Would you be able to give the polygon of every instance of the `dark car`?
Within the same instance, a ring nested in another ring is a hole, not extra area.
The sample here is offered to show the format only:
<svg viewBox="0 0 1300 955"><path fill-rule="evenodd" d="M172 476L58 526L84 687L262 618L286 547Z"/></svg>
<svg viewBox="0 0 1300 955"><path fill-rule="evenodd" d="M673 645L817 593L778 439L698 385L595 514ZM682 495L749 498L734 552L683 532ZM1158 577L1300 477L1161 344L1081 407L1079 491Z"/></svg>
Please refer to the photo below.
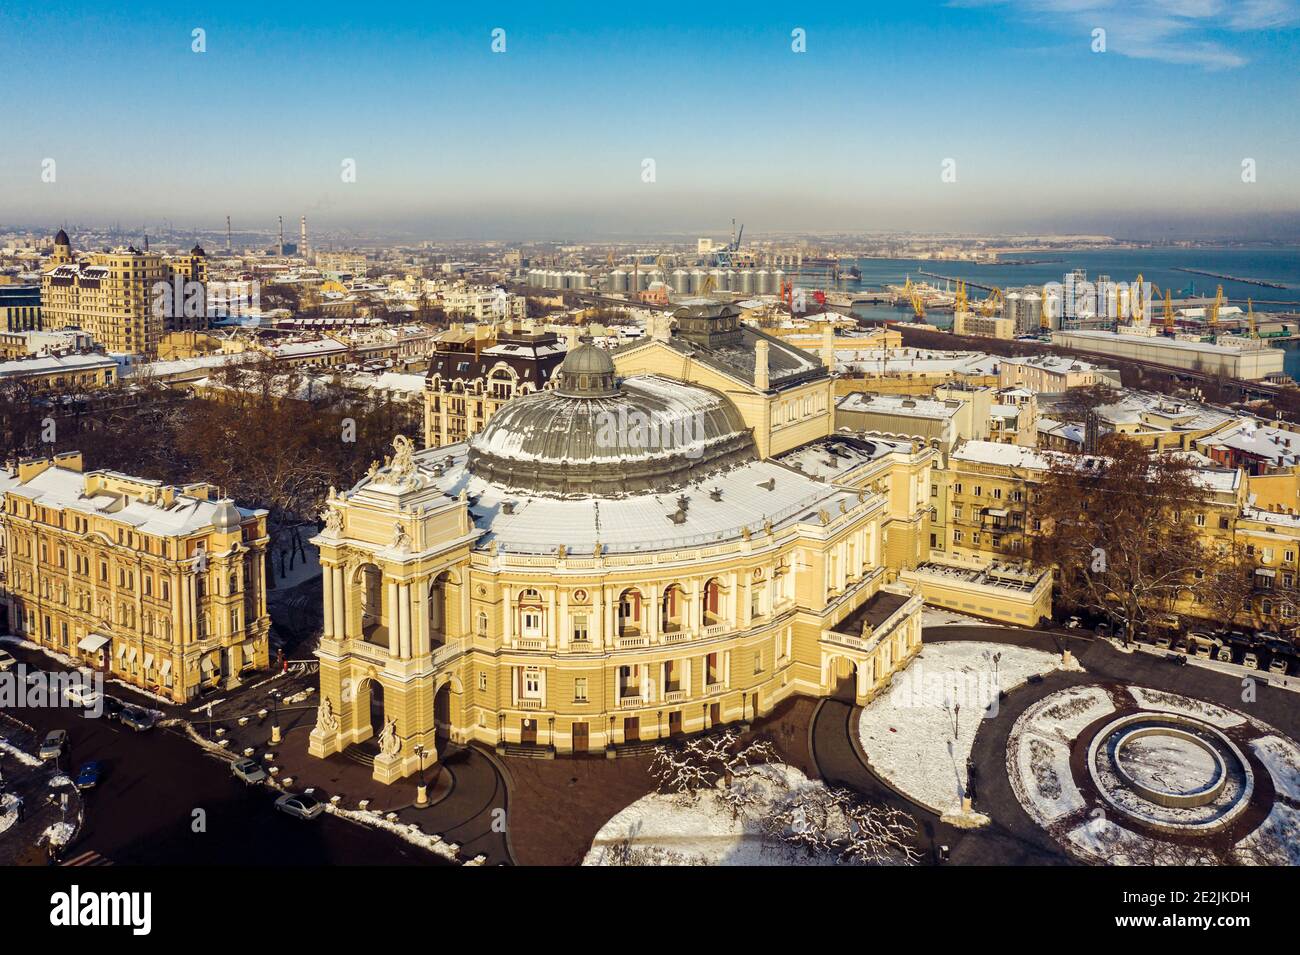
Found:
<svg viewBox="0 0 1300 955"><path fill-rule="evenodd" d="M75 782L77 789L85 791L98 785L103 775L103 764L98 761L91 761L82 765L76 777Z"/></svg>
<svg viewBox="0 0 1300 955"><path fill-rule="evenodd" d="M156 722L153 714L146 710L135 707L123 707L119 719L122 725L138 732L142 732L152 729Z"/></svg>
<svg viewBox="0 0 1300 955"><path fill-rule="evenodd" d="M102 714L104 718L111 720L119 719L126 708L125 704L114 698L106 696L102 703Z"/></svg>

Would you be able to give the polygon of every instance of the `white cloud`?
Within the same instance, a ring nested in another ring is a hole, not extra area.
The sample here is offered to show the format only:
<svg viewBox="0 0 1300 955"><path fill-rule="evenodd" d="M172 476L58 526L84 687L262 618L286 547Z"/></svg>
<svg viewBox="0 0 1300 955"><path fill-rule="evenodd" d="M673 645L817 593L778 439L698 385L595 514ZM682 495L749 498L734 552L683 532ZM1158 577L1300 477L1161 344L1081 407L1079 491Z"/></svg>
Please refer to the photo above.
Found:
<svg viewBox="0 0 1300 955"><path fill-rule="evenodd" d="M1205 69L1228 69L1245 65L1249 58L1213 35L1228 32L1240 34L1290 26L1300 20L1300 0L953 0L952 6L1004 6L1029 19L1080 34L1080 44L1088 43L1094 28L1106 29L1107 50L1123 56L1198 66Z"/></svg>

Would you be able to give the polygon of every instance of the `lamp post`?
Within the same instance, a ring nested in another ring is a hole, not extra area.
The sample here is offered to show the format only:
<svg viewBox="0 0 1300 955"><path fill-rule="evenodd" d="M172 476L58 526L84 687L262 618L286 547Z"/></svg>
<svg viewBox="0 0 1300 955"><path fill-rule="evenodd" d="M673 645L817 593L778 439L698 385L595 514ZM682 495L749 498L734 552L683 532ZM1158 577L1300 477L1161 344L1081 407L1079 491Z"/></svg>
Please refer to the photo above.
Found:
<svg viewBox="0 0 1300 955"><path fill-rule="evenodd" d="M271 729L271 744L278 745L281 741L281 731L278 719L278 705L282 691L274 690L269 694L273 703L273 721Z"/></svg>
<svg viewBox="0 0 1300 955"><path fill-rule="evenodd" d="M417 808L425 808L429 805L427 787L424 774L424 761L427 751L422 744L417 743L413 747L413 753L417 756L419 769L417 793L415 804Z"/></svg>

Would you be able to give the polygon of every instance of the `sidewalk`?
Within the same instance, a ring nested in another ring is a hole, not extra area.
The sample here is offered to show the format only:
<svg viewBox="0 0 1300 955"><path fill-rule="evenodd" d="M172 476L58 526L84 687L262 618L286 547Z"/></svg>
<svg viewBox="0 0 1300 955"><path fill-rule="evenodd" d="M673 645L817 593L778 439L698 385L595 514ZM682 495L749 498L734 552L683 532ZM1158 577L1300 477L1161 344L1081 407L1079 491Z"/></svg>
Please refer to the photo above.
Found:
<svg viewBox="0 0 1300 955"><path fill-rule="evenodd" d="M41 741L30 727L8 714L0 714L0 770L3 774L0 803L0 865L31 865L48 863L46 844L52 839L64 846L72 844L81 828L83 807L81 796L69 777L68 757L63 757L61 767L54 760L42 761L36 755ZM18 820L15 796L22 800L23 819ZM62 807L60 798L64 793L69 797L66 812Z"/></svg>

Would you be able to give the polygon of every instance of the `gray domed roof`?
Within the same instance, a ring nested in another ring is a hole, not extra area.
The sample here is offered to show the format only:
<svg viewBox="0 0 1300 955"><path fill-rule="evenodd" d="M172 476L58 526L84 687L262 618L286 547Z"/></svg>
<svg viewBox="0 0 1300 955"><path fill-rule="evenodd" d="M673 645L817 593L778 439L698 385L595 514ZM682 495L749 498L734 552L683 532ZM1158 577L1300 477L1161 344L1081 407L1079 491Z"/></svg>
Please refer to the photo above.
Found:
<svg viewBox="0 0 1300 955"><path fill-rule="evenodd" d="M614 364L608 352L590 343L583 343L569 351L557 371L557 389L563 394L571 396L590 396L611 395L616 393L616 373Z"/></svg>
<svg viewBox="0 0 1300 955"><path fill-rule="evenodd" d="M221 532L228 532L238 529L242 522L242 516L231 500L223 499L216 502L216 509L213 516L213 524L215 529Z"/></svg>
<svg viewBox="0 0 1300 955"><path fill-rule="evenodd" d="M736 407L724 395L707 388L652 375L625 380L604 392L566 392L563 387L515 398L494 414L483 431L469 438L468 468L477 476L494 484L528 493L571 495L610 495L672 489L700 479L707 473L757 458L753 437ZM600 361L581 355L575 375L604 376L613 364L603 353Z"/></svg>
<svg viewBox="0 0 1300 955"><path fill-rule="evenodd" d="M70 245L70 240L65 230L61 228L56 234L54 238L54 245Z"/></svg>

